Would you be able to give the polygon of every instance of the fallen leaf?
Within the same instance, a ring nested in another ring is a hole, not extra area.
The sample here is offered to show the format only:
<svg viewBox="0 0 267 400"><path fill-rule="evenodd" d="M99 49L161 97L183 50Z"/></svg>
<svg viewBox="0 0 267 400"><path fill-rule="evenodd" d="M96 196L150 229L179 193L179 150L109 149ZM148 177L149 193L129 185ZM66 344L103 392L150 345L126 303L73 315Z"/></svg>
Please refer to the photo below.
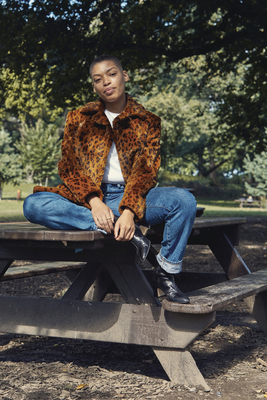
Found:
<svg viewBox="0 0 267 400"><path fill-rule="evenodd" d="M88 386L87 384L81 384L77 386L76 390L80 390Z"/></svg>

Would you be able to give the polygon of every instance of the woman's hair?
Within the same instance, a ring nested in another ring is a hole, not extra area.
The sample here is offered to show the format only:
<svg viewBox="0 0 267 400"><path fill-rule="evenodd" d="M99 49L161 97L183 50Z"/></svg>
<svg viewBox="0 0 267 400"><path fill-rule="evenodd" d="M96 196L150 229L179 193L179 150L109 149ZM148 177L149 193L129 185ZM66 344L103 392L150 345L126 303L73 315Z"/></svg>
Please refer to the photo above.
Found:
<svg viewBox="0 0 267 400"><path fill-rule="evenodd" d="M121 63L119 59L116 57L112 55L101 55L93 60L90 66L89 73L90 71L90 76L92 76L92 70L94 66L98 63L105 61L113 61L122 72L123 70L123 68Z"/></svg>

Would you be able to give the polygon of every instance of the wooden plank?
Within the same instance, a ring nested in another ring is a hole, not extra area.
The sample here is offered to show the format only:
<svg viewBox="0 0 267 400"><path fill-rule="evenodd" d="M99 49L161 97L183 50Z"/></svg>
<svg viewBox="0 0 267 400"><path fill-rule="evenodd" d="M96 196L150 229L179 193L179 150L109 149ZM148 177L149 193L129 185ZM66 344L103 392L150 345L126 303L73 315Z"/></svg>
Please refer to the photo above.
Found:
<svg viewBox="0 0 267 400"><path fill-rule="evenodd" d="M101 240L105 239L106 235L98 231L71 230L55 230L43 227L44 226L25 222L27 223L7 224L0 224L0 239L26 240L47 241L88 241Z"/></svg>
<svg viewBox="0 0 267 400"><path fill-rule="evenodd" d="M174 312L182 312L190 314L197 314L206 313L222 309L224 307L234 302L241 300L245 298L267 290L267 269L265 269L221 283L197 290L188 294L190 298L190 304L180 304L172 303L164 299L161 306L166 310Z"/></svg>
<svg viewBox="0 0 267 400"><path fill-rule="evenodd" d="M76 242L83 241L106 240L111 236L105 235L100 232L96 231L72 230L55 230L43 227L44 226L25 222L27 223L5 224L0 224L0 239L26 240L47 241L72 241ZM241 224L246 222L246 218L196 218L193 229L206 228L204 227L223 226ZM155 226L155 231L159 226L162 233L162 224Z"/></svg>
<svg viewBox="0 0 267 400"><path fill-rule="evenodd" d="M49 263L40 263L28 264L21 266L11 266L4 275L1 280L3 281L16 279L34 276L47 274L61 272L70 270L75 269L80 269L86 263L64 262L51 262Z"/></svg>
<svg viewBox="0 0 267 400"><path fill-rule="evenodd" d="M127 343L160 347L177 348L185 348L205 329L215 320L215 313L191 316L187 314L174 313L163 310L162 307L153 306L103 302L104 303L95 303L84 301L72 301L42 298L33 298L9 296L0 296L0 332L33 335L103 341L108 342Z"/></svg>
<svg viewBox="0 0 267 400"><path fill-rule="evenodd" d="M194 228L203 228L215 226L217 227L220 226L234 225L238 225L246 223L246 218L240 217L232 217L228 218L199 218L195 220L194 224Z"/></svg>

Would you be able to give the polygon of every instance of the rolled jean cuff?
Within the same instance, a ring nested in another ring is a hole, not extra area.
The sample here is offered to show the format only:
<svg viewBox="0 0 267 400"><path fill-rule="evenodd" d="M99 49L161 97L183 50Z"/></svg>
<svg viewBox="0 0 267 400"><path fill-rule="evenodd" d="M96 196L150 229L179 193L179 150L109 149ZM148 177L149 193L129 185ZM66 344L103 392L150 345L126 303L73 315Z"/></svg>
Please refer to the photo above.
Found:
<svg viewBox="0 0 267 400"><path fill-rule="evenodd" d="M181 272L182 268L182 261L181 261L177 263L173 263L168 261L159 253L158 254L156 257L159 264L161 268L165 270L168 273L173 274L177 274Z"/></svg>

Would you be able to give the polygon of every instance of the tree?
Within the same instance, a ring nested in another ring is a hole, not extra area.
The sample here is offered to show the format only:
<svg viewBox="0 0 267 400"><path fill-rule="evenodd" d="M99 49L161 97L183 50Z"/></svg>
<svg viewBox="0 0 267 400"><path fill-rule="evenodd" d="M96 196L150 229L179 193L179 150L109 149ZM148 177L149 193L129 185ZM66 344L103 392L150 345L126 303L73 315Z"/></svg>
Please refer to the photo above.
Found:
<svg viewBox="0 0 267 400"><path fill-rule="evenodd" d="M254 196L262 196L266 197L267 193L267 152L263 152L256 155L252 161L248 154L244 160L245 173L252 175L255 181L255 185L252 185L247 182L244 183L248 193Z"/></svg>
<svg viewBox="0 0 267 400"><path fill-rule="evenodd" d="M167 72L173 63L202 55L205 57L203 83L208 82L211 76L227 76L230 72L235 74L236 82L230 82L225 89L224 101L219 108L217 117L221 124L227 123L228 129L224 133L224 145L231 146L233 137L251 147L258 153L266 150L265 135L267 108L267 82L265 76L267 57L266 47L267 37L266 18L267 4L266 0L216 0L208 2L197 0L178 1L170 0L139 1L133 0L96 1L88 0L6 0L0 3L0 33L1 37L0 54L3 73L0 73L0 101L3 105L8 89L8 84L4 78L4 70L8 70L24 82L35 74L35 92L44 93L51 107L74 107L92 98L91 84L88 78L88 68L91 61L95 56L105 53L112 53L121 59L125 68L134 73L138 69L137 77L144 92L158 76L159 68L163 65ZM242 87L239 81L239 65L243 66ZM191 72L190 65L187 72Z"/></svg>
<svg viewBox="0 0 267 400"><path fill-rule="evenodd" d="M1 39L0 54L3 65L20 76L27 76L32 71L38 70L40 79L49 75L47 86L51 103L65 108L67 99L72 101L75 94L88 93L90 86L88 79L88 68L91 61L95 56L105 53L113 53L121 58L126 69L133 71L137 68L154 72L155 66L161 65L163 61L169 64L194 55L207 55L207 68L223 71L234 70L236 63L244 60L249 66L247 73L247 83L253 93L264 92L264 75L259 71L265 71L266 55L264 51L267 34L265 17L267 9L266 0L217 0L210 2L195 0L179 1L167 0L163 2L159 0L150 1L120 0L95 2L91 0L22 0L6 0L0 4L0 29Z"/></svg>
<svg viewBox="0 0 267 400"><path fill-rule="evenodd" d="M38 72L32 72L27 75L27 77L20 77L6 68L2 70L2 78L5 83L5 88L4 97L5 101L2 107L2 113L5 110L22 121L29 123L34 123L36 120L41 119L51 123L56 120L58 116L63 114L64 110L59 107L49 108L49 104L47 98L47 93L46 82L49 77L44 77L41 82L38 78Z"/></svg>
<svg viewBox="0 0 267 400"><path fill-rule="evenodd" d="M57 168L56 164L60 156L60 142L58 132L58 128L53 124L46 125L42 120L38 120L35 126L29 126L25 123L22 124L21 137L20 141L15 145L20 154L19 158L23 166L25 175L28 180L32 180L40 185L44 184L47 185L48 179L54 176L57 172Z"/></svg>
<svg viewBox="0 0 267 400"><path fill-rule="evenodd" d="M15 148L11 147L12 140L9 134L2 128L0 131L0 190L0 200L2 199L2 195L3 189L4 184L9 183L16 185L20 183L22 178L22 170L21 165L18 161L18 154L16 154L14 149Z"/></svg>
<svg viewBox="0 0 267 400"><path fill-rule="evenodd" d="M219 76L211 77L207 83L202 68L205 61L204 57L195 58L191 57L173 66L169 73L163 71L155 82L151 91L140 98L144 106L162 118L162 167L184 174L198 174L205 177L209 175L213 182L217 183L217 173L218 167L227 172L237 168L242 162L246 149L245 142L234 136L225 141L229 128L226 122L222 124L218 116L221 105L224 101L227 85L233 81L237 82L234 74L230 73L223 78Z"/></svg>

